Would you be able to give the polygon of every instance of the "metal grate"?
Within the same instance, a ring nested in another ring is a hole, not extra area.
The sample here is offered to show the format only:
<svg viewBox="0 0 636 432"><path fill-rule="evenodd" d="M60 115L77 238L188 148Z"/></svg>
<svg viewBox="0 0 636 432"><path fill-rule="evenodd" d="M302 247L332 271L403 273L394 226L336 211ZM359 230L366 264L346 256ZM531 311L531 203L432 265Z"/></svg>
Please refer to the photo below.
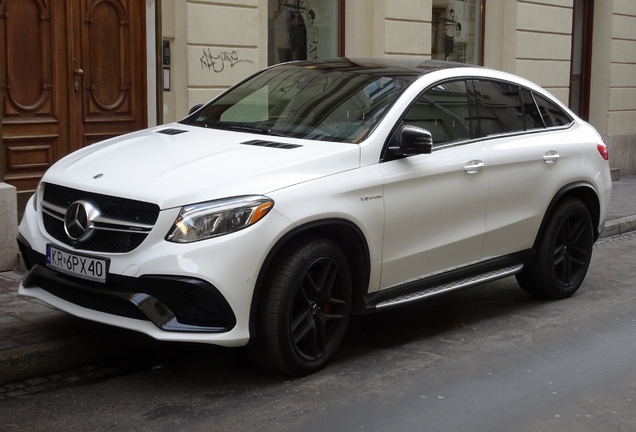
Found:
<svg viewBox="0 0 636 432"><path fill-rule="evenodd" d="M288 144L269 141L261 140L252 140L250 141L242 142L241 145L248 145L266 147L271 148L286 149L286 150L290 149L294 149L303 146L295 144Z"/></svg>
<svg viewBox="0 0 636 432"><path fill-rule="evenodd" d="M177 135L179 134L189 132L185 130L184 130L169 128L165 129L157 130L154 132L169 135Z"/></svg>

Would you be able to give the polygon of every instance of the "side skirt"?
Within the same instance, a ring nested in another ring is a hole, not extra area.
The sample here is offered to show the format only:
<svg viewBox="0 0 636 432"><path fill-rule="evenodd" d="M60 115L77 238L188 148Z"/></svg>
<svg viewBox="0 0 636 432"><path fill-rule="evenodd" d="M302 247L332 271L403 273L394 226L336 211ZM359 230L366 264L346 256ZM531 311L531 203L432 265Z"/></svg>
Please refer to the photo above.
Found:
<svg viewBox="0 0 636 432"><path fill-rule="evenodd" d="M426 278L369 294L364 295L365 313L380 311L396 306L420 300L450 291L469 287L513 275L522 271L525 265L529 264L534 256L534 250L528 250L442 273Z"/></svg>

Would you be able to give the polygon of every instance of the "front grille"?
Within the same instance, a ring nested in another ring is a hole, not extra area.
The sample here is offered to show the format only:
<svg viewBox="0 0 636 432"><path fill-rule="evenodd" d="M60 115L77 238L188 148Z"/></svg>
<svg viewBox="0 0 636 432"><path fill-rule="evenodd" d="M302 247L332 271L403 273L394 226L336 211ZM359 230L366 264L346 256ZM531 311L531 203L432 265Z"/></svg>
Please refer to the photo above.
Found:
<svg viewBox="0 0 636 432"><path fill-rule="evenodd" d="M73 203L80 200L90 202L99 209L101 215L116 221L121 230L95 230L95 234L87 240L79 242L69 238L64 229L63 214L55 216L47 212L43 212L43 220L46 231L57 240L76 249L101 252L122 253L130 252L139 246L147 236L148 231L140 232L130 229L127 224L135 225L144 224L151 226L155 224L159 214L159 207L155 204L128 199L87 192L47 183L44 188L43 205L50 204L64 211Z"/></svg>
<svg viewBox="0 0 636 432"><path fill-rule="evenodd" d="M146 237L147 233L128 233L112 231L98 231L88 240L81 243L73 240L68 237L64 229L64 223L48 214L44 213L43 216L44 225L47 232L56 239L65 244L81 250L117 253L124 253L132 251L140 245Z"/></svg>

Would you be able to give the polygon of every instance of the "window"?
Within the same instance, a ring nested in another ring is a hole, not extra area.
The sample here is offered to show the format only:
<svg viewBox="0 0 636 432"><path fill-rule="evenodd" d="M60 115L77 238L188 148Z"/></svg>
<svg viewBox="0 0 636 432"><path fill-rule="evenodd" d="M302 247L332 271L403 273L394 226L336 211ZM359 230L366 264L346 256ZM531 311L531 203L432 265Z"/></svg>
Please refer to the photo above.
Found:
<svg viewBox="0 0 636 432"><path fill-rule="evenodd" d="M268 64L271 65L284 62L298 60L308 60L332 58L339 56L339 28L341 5L345 0L268 0Z"/></svg>
<svg viewBox="0 0 636 432"><path fill-rule="evenodd" d="M486 136L505 133L513 133L525 130L523 114L523 109L518 86L503 82L487 81L480 81L481 94L483 103L479 106L480 126L482 136Z"/></svg>
<svg viewBox="0 0 636 432"><path fill-rule="evenodd" d="M534 96L539 108L542 117L545 123L546 127L555 127L564 126L570 124L572 121L571 117L559 107L550 101L535 93Z"/></svg>
<svg viewBox="0 0 636 432"><path fill-rule="evenodd" d="M284 65L267 69L234 87L181 122L195 126L229 130L247 131L269 135L352 143L363 140L408 85L408 81L399 78L370 74L354 73L338 70L336 61L323 65L323 69Z"/></svg>
<svg viewBox="0 0 636 432"><path fill-rule="evenodd" d="M406 113L403 120L404 124L415 126L428 130L432 135L434 145L442 144L471 138L470 127L470 118L465 80L441 83L423 93Z"/></svg>
<svg viewBox="0 0 636 432"><path fill-rule="evenodd" d="M521 90L521 94L523 102L524 112L524 118L525 126L526 130L541 129L545 128L544 122L532 95L532 94L529 90L522 88Z"/></svg>
<svg viewBox="0 0 636 432"><path fill-rule="evenodd" d="M433 0L431 47L432 59L445 60L471 64L482 64L482 58L482 8L483 0Z"/></svg>

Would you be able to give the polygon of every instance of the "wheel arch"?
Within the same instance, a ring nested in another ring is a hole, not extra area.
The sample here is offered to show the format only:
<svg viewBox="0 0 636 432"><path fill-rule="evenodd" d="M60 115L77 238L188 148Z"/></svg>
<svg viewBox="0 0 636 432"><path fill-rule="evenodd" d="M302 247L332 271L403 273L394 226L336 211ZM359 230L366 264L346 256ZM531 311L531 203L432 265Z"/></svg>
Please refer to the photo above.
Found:
<svg viewBox="0 0 636 432"><path fill-rule="evenodd" d="M352 281L352 313L356 313L364 309L364 305L362 295L366 293L369 284L370 270L370 257L368 244L366 239L359 227L350 221L343 219L325 219L307 223L292 230L279 239L269 252L259 272L251 302L250 309L249 329L251 339L257 335L256 318L260 301L276 263L284 257L288 246L311 237L321 237L333 241L345 254L351 275Z"/></svg>
<svg viewBox="0 0 636 432"><path fill-rule="evenodd" d="M594 228L594 240L595 242L600 234L598 230L600 222L600 202L595 189L589 182L575 182L562 187L554 196L549 205L545 213L533 246L536 250L537 243L543 234L549 217L559 203L568 198L577 198L586 206L590 214Z"/></svg>

